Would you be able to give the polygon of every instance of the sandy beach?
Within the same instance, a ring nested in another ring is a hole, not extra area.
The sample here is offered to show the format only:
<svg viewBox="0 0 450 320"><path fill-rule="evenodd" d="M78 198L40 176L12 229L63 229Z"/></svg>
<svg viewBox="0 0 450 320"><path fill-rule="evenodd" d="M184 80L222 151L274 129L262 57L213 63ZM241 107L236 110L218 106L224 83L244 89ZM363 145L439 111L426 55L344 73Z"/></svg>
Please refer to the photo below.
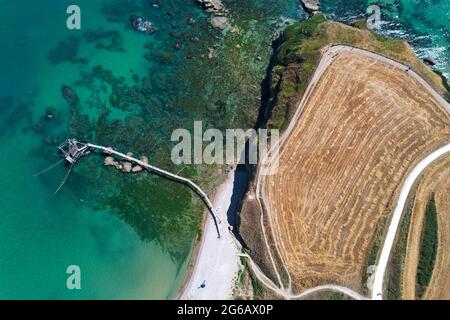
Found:
<svg viewBox="0 0 450 320"><path fill-rule="evenodd" d="M177 296L177 299L188 300L203 300L207 299L220 300L232 299L235 277L239 269L239 259L238 255L240 251L238 244L229 230L229 226L227 218L227 211L230 206L233 190L235 175L234 169L228 175L226 180L217 188L213 201L213 205L216 211L216 215L218 219L221 238L218 238L216 228L209 212L203 227L202 238L200 243L193 256L194 261L192 270L188 271L188 278Z"/></svg>

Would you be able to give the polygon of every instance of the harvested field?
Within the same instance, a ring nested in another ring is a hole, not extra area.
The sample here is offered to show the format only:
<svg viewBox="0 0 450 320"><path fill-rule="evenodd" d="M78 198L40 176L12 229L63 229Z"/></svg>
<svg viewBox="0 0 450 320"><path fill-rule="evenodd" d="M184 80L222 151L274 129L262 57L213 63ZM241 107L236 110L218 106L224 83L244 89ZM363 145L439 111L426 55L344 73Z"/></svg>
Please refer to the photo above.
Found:
<svg viewBox="0 0 450 320"><path fill-rule="evenodd" d="M438 248L432 276L429 286L424 295L424 299L450 299L450 255L448 249L450 245L450 157L446 157L437 162L426 171L416 190L416 194L409 232L407 247L407 252L405 260L403 282L403 299L416 299L417 268L419 259L422 233L426 209L429 200L434 192L435 197L438 221Z"/></svg>
<svg viewBox="0 0 450 320"><path fill-rule="evenodd" d="M404 178L412 167L434 149L450 141L450 117L429 92L407 73L373 58L346 51L338 55L321 77L308 98L293 130L284 142L280 157L280 166L277 174L263 178L263 199L282 256L292 277L294 289L298 290L322 284L335 283L360 291L362 274L378 222L391 212Z"/></svg>

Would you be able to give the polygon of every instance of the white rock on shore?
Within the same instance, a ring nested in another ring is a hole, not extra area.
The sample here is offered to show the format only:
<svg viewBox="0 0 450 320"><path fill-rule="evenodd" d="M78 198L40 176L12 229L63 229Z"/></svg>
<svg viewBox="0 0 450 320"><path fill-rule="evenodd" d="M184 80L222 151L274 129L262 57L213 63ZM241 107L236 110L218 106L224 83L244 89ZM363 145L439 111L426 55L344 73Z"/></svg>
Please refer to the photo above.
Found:
<svg viewBox="0 0 450 320"><path fill-rule="evenodd" d="M228 18L221 16L216 16L210 19L210 21L211 25L222 30L226 28L228 25Z"/></svg>
<svg viewBox="0 0 450 320"><path fill-rule="evenodd" d="M320 5L320 0L301 0L303 6L308 13L313 14L319 12L321 4Z"/></svg>

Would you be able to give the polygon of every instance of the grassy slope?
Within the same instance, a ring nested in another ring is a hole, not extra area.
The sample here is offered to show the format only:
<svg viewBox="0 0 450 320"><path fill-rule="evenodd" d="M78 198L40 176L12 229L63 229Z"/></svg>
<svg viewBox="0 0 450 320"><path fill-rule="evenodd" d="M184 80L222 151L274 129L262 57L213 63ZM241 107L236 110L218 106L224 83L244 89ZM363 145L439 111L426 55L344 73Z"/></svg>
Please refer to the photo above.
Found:
<svg viewBox="0 0 450 320"><path fill-rule="evenodd" d="M389 39L376 34L367 29L364 23L356 23L354 27L327 20L324 15L318 14L305 21L288 26L283 33L280 46L276 54L275 64L271 74L271 80L270 97L268 106L270 111L268 122L270 128L283 129L294 112L297 104L301 99L320 59L320 50L327 45L336 44L346 44L376 52L404 63L409 64L441 93L449 95L442 78L419 60L405 41Z"/></svg>

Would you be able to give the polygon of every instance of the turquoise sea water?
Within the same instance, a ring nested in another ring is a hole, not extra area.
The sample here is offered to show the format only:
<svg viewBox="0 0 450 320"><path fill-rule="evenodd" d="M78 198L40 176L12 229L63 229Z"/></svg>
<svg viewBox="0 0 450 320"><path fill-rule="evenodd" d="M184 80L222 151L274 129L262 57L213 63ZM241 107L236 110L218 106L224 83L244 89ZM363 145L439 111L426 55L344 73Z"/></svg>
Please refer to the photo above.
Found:
<svg viewBox="0 0 450 320"><path fill-rule="evenodd" d="M258 112L260 88L271 53L271 41L286 22L307 18L297 0L224 0L239 33L211 29L204 13L190 0L155 1L160 7L152 7L151 1L127 0L76 0L82 11L82 30L70 31L65 28L66 9L73 1L60 0L24 1L0 0L0 32L2 43L0 54L0 173L0 298L65 299L162 299L171 297L179 286L192 245L197 236L203 207L190 192L181 186L151 175L127 176L102 166L102 157L93 155L75 167L61 193L54 194L67 169L62 164L39 178L32 175L58 160L55 147L65 139L72 136L149 156L151 163L192 178L210 192L221 176L204 166L176 167L170 161L170 134L175 127L191 129L193 120L204 120L204 127L229 128L253 126ZM405 37L412 42L418 52L434 52L441 71L449 73L448 1L421 1L429 9L421 11L408 1L400 1L386 7L386 16L391 17L383 32ZM348 22L365 11L368 1L339 1L323 0L325 13ZM139 14L153 21L158 31L152 36L135 33L127 21L131 14ZM68 290L66 269L70 264L81 267L81 290ZM71 108L61 95L61 85L70 86L80 98L79 105ZM215 59L208 59L208 49L215 50ZM44 117L49 110L53 115L52 120ZM187 18L194 18L194 25L187 24ZM182 46L178 51L173 48L175 44Z"/></svg>

